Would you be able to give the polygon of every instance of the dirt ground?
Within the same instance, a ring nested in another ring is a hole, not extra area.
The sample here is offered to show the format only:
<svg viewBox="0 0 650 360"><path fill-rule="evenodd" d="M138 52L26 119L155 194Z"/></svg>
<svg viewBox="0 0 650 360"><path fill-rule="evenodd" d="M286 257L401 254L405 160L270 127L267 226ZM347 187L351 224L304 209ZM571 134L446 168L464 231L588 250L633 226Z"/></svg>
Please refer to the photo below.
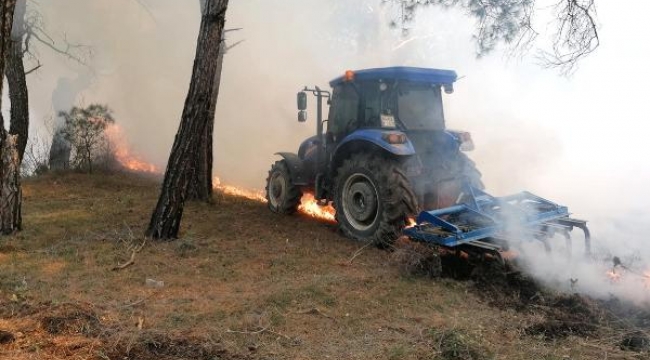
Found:
<svg viewBox="0 0 650 360"><path fill-rule="evenodd" d="M0 238L0 359L443 359L648 359L650 310L636 308L618 300L598 301L572 294L557 294L544 289L517 271L499 272L491 265L439 274L427 271L427 254L404 266L404 248L393 251L380 250L342 238L331 224L300 215L281 216L270 213L262 203L216 193L214 204L190 204L185 211L180 239L168 242L148 242L142 236L158 193L158 180L131 174L53 174L24 181L24 230L16 235Z"/></svg>

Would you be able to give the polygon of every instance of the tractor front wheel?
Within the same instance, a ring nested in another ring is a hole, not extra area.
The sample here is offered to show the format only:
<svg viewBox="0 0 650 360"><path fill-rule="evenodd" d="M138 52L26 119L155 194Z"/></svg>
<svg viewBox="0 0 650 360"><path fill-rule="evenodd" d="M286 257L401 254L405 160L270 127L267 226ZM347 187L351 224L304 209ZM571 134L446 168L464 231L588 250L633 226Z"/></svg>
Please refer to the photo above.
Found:
<svg viewBox="0 0 650 360"><path fill-rule="evenodd" d="M347 237L364 241L371 241L381 247L389 245L401 234L401 230L407 225L408 217L417 213L417 200L410 186L409 182L397 161L370 155L360 154L345 160L337 172L335 187L334 205L336 209L336 219L341 230Z"/></svg>
<svg viewBox="0 0 650 360"><path fill-rule="evenodd" d="M297 211L302 195L300 188L292 183L288 167L285 160L275 162L272 167L267 178L266 195L267 203L270 210L276 213L291 214Z"/></svg>

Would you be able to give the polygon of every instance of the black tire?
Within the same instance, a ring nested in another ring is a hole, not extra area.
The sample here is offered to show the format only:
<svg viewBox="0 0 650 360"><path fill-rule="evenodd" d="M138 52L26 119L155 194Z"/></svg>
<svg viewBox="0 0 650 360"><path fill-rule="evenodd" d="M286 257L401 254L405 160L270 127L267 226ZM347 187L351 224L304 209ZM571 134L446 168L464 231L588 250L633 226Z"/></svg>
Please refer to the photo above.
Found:
<svg viewBox="0 0 650 360"><path fill-rule="evenodd" d="M407 223L408 217L417 214L417 200L410 186L408 179L397 161L366 154L357 154L344 161L337 171L335 182L334 203L338 225L343 234L350 238L363 241L370 241L381 247L385 247L393 243Z"/></svg>
<svg viewBox="0 0 650 360"><path fill-rule="evenodd" d="M268 175L266 189L266 196L268 208L275 213L287 214L291 214L297 211L302 195L300 188L293 184L289 170L285 160L281 160L274 163Z"/></svg>
<svg viewBox="0 0 650 360"><path fill-rule="evenodd" d="M476 168L476 163L472 160L465 154L461 152L460 155L460 160L462 163L462 173L464 177L468 180L470 185L477 189L484 190L485 187L481 179L483 174Z"/></svg>

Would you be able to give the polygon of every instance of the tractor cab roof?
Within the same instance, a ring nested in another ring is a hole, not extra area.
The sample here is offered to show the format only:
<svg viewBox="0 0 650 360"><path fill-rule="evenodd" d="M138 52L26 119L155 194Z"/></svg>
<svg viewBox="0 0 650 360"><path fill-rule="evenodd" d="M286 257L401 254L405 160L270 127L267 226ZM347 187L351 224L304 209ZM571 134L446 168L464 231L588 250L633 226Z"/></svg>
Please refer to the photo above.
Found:
<svg viewBox="0 0 650 360"><path fill-rule="evenodd" d="M441 84L453 84L457 79L457 75L455 71L438 69L410 67L387 67L383 68L379 68L365 69L353 71L346 71L345 75L335 78L330 83L331 88L342 83L355 80L361 81L386 80L384 81L401 80L416 82Z"/></svg>

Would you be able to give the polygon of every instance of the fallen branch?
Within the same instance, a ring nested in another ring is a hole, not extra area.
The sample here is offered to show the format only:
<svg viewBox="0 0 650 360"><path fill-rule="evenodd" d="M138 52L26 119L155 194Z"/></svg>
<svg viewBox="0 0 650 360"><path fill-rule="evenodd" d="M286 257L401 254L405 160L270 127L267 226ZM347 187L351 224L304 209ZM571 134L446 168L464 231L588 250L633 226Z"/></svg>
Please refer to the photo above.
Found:
<svg viewBox="0 0 650 360"><path fill-rule="evenodd" d="M348 265L351 265L355 258L359 256L363 251L365 248L374 243L370 242L368 242L362 247L358 249L348 261Z"/></svg>
<svg viewBox="0 0 650 360"><path fill-rule="evenodd" d="M226 333L234 333L238 334L255 335L260 334L265 332L282 337L287 340L288 340L292 341L293 339L292 338L288 336L274 331L269 329L270 328L266 327L256 331L240 331L228 329L226 329Z"/></svg>
<svg viewBox="0 0 650 360"><path fill-rule="evenodd" d="M142 250L146 243L146 238L142 243L142 244L132 250L131 256L129 260L123 264L118 264L110 270L114 271L121 270L133 264L134 264L135 257L138 252Z"/></svg>
<svg viewBox="0 0 650 360"><path fill-rule="evenodd" d="M149 299L158 293L158 291L156 290L139 300L129 303L117 306L115 307L118 309L122 309L130 307L134 307L142 304Z"/></svg>
<svg viewBox="0 0 650 360"><path fill-rule="evenodd" d="M236 330L226 329L226 333L249 334L247 335L255 334L259 334L264 332L268 330L268 327L266 327L256 331L240 331Z"/></svg>
<svg viewBox="0 0 650 360"><path fill-rule="evenodd" d="M329 319L335 320L333 318L325 313L319 309L315 307L313 307L313 308L297 312L299 313L297 314L302 314L319 315Z"/></svg>
<svg viewBox="0 0 650 360"><path fill-rule="evenodd" d="M136 253L137 252L133 251L129 260L123 264L119 264L112 268L113 271L115 271L123 269L133 264L134 264L135 257Z"/></svg>

